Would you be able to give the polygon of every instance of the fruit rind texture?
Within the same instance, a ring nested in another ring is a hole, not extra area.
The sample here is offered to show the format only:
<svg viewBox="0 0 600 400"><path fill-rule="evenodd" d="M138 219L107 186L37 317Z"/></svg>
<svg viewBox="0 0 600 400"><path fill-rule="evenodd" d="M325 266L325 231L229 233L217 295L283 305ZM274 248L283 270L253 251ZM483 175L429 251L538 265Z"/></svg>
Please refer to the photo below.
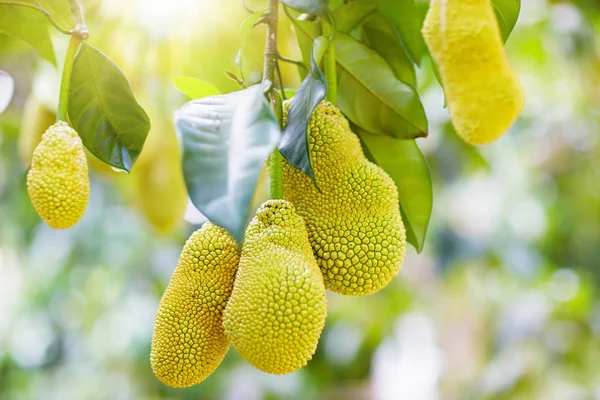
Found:
<svg viewBox="0 0 600 400"><path fill-rule="evenodd" d="M488 144L503 135L515 121L524 106L524 93L518 77L509 64L504 50L503 43L491 0L432 0L422 28L423 37L438 68L443 86L452 122L457 134L470 144L477 145Z"/></svg>
<svg viewBox="0 0 600 400"><path fill-rule="evenodd" d="M221 363L229 348L222 325L222 316L228 299L231 293L239 261L239 252L234 239L226 230L207 221L200 229L193 233L186 243L181 253L177 267L160 301L157 312L151 346L151 367L156 377L163 383L172 387L181 388L192 386L205 380Z"/></svg>
<svg viewBox="0 0 600 400"><path fill-rule="evenodd" d="M49 127L43 135L41 141L34 151L30 169L27 176L27 190L32 203L36 211L49 226L56 229L66 229L76 224L84 214L89 200L90 186L88 175L88 167L82 142L76 131L65 122L60 121Z"/></svg>
<svg viewBox="0 0 600 400"><path fill-rule="evenodd" d="M291 203L281 200L269 200L262 205L248 227L233 292L225 310L224 325L226 335L236 350L251 364L262 371L273 374L284 374L296 371L307 364L316 350L319 338L325 323L327 311L326 291L320 271L313 256L304 222Z"/></svg>
<svg viewBox="0 0 600 400"><path fill-rule="evenodd" d="M400 212L398 192L394 182L385 171L365 158L358 138L350 129L349 123L337 107L324 100L317 106L310 119L308 140L312 165L320 193L307 175L291 166L284 159L283 166L283 194L285 199L293 203L306 224L310 242L328 289L346 295L366 295L374 293L385 287L398 273L404 260L406 248L406 235ZM284 104L284 120L289 109L289 102Z"/></svg>

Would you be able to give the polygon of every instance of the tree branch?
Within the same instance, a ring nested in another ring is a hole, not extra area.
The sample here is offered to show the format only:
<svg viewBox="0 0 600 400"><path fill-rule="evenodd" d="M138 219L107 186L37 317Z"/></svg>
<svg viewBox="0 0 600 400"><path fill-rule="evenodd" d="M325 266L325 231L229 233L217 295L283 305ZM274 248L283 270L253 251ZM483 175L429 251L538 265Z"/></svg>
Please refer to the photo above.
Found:
<svg viewBox="0 0 600 400"><path fill-rule="evenodd" d="M76 25L75 28L75 32L81 40L86 40L89 36L89 31L85 22L83 11L82 7L77 0L69 0L70 8Z"/></svg>

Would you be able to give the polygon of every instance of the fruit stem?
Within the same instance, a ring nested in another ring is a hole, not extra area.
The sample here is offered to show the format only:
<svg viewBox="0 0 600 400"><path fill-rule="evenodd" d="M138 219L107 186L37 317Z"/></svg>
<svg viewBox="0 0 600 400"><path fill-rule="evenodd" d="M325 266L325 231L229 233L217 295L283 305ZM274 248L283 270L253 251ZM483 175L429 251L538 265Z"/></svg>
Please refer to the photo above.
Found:
<svg viewBox="0 0 600 400"><path fill-rule="evenodd" d="M335 45L334 41L335 29L334 23L332 17L330 17L330 22L323 21L323 34L329 38L329 45L325 54L324 67L324 72L327 83L327 92L326 99L332 103L337 105L337 81L336 60Z"/></svg>
<svg viewBox="0 0 600 400"><path fill-rule="evenodd" d="M81 41L80 37L76 32L71 35L71 39L69 45L66 55L62 74L58 106L57 115L57 121L67 121L67 114L69 91L72 70L75 57Z"/></svg>

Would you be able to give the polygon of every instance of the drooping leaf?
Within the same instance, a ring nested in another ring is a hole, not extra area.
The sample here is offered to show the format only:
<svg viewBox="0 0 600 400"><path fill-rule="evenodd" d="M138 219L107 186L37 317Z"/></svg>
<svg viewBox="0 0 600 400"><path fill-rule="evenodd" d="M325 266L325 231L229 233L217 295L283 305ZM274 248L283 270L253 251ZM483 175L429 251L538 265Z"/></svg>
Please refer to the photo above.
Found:
<svg viewBox="0 0 600 400"><path fill-rule="evenodd" d="M327 9L327 5L325 0L282 0L282 3L292 8L301 12L306 13L322 16L326 15L328 11Z"/></svg>
<svg viewBox="0 0 600 400"><path fill-rule="evenodd" d="M12 78L9 74L4 71L0 70L0 114L7 108L10 103L13 96L14 90L14 82Z"/></svg>
<svg viewBox="0 0 600 400"><path fill-rule="evenodd" d="M407 241L411 243L418 252L422 251L432 210L433 198L431 176L427 161L419 149L415 140L402 140L380 135L374 135L355 127L355 131L359 136L369 158L383 168L394 181L398 189L401 212L407 235Z"/></svg>
<svg viewBox="0 0 600 400"><path fill-rule="evenodd" d="M342 111L353 123L373 133L406 139L427 136L427 119L422 105L418 95L413 88L397 79L390 67L380 55L363 44L344 34L338 33L335 38L336 52L338 67L338 106Z"/></svg>
<svg viewBox="0 0 600 400"><path fill-rule="evenodd" d="M239 47L235 62L241 71L242 70L243 62L243 52L250 32L255 25L258 20L262 17L262 13L256 12L245 19L242 23L240 27L240 47Z"/></svg>
<svg viewBox="0 0 600 400"><path fill-rule="evenodd" d="M328 39L320 35L314 42L311 60L311 67L310 72L303 81L295 96L292 98L287 118L287 123L283 130L281 140L279 146L279 151L291 166L304 172L316 184L314 172L312 168L308 143L308 124L313 111L318 104L325 98L327 91L327 83L325 77L318 66L318 62L324 53L327 47Z"/></svg>
<svg viewBox="0 0 600 400"><path fill-rule="evenodd" d="M421 30L424 17L416 5L414 0L386 0L378 4L378 9L388 20L394 27L399 34L406 49L410 57L415 64L420 65L421 59L426 52L426 47L421 34Z"/></svg>
<svg viewBox="0 0 600 400"><path fill-rule="evenodd" d="M113 61L97 49L84 42L74 61L70 85L68 104L68 115L75 130L79 133L86 148L99 159L112 166L129 171L141 151L150 128L150 120L143 108L137 102L127 79L123 73Z"/></svg>
<svg viewBox="0 0 600 400"><path fill-rule="evenodd" d="M188 192L193 203L210 221L228 230L240 244L243 238L252 198L261 170L270 154L275 148L280 136L279 124L264 95L264 86L256 85L244 90L222 95L208 97L186 103L175 115L175 124L183 146L183 171Z"/></svg>
<svg viewBox="0 0 600 400"><path fill-rule="evenodd" d="M521 0L494 0L492 1L495 13L503 40L505 43L516 24L520 12Z"/></svg>
<svg viewBox="0 0 600 400"><path fill-rule="evenodd" d="M43 14L38 11L29 8L14 6L4 5L0 2L0 32L14 37L24 41L33 47L41 57L45 59L56 66L56 58L48 30L49 23Z"/></svg>
<svg viewBox="0 0 600 400"><path fill-rule="evenodd" d="M316 38L321 35L322 32L320 23L317 18L313 18L308 14L302 14L296 18L290 15L296 37L302 56L303 67L299 66L298 70L300 74L301 79L304 79L310 69L310 62L313 43Z"/></svg>
<svg viewBox="0 0 600 400"><path fill-rule="evenodd" d="M380 12L375 12L365 20L363 27L366 43L381 55L385 59L397 78L401 81L416 89L416 76L415 67L408 55L396 31Z"/></svg>
<svg viewBox="0 0 600 400"><path fill-rule="evenodd" d="M212 96L220 94L220 92L214 85L209 82L193 77L182 76L180 77L173 77L172 81L176 88L190 99L198 99L203 97Z"/></svg>
<svg viewBox="0 0 600 400"><path fill-rule="evenodd" d="M333 12L333 16L337 30L344 33L348 33L361 23L367 16L376 10L377 4L381 2L381 0L367 0L365 1L355 1L347 3L337 8Z"/></svg>

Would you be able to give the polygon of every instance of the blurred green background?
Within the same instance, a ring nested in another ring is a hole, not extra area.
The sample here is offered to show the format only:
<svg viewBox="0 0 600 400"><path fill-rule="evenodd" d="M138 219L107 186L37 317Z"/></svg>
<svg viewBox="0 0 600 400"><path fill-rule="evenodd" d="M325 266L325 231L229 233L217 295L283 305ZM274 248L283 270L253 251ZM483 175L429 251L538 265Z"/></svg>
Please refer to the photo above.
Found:
<svg viewBox="0 0 600 400"><path fill-rule="evenodd" d="M249 366L232 350L211 378L190 390L169 389L153 377L148 360L155 310L186 238L203 220L182 195L177 151L166 151L175 139L170 120L174 111L186 101L170 82L173 76L189 75L212 81L223 93L239 88L223 71L237 71L234 63L239 44L239 25L248 14L237 0L85 1L91 43L109 55L125 72L154 123L147 145L131 175L120 174L91 161L91 201L83 221L68 231L54 231L39 220L26 194L25 179L31 143L39 132L34 118L51 118L58 98L59 72L24 43L0 34L0 67L16 80L16 96L0 118L0 399L419 399L600 399L600 117L600 7L596 1L555 2L524 0L518 24L506 46L510 60L522 79L527 99L522 116L507 135L481 150L465 145L453 134L443 102L443 94L427 61L419 71L420 91L430 122L430 137L418 140L431 166L434 183L434 209L425 251L419 255L411 248L399 276L383 291L361 299L329 293L329 316L317 353L305 369L287 376L269 376ZM244 54L244 76L249 83L260 81L264 27L260 26L251 33ZM289 22L282 18L279 48L283 55L300 58ZM295 66L284 65L285 85L293 89L300 83ZM68 37L57 33L53 38L59 62L63 59ZM250 7L261 10L265 1L248 1ZM261 189L257 202L266 196Z"/></svg>

